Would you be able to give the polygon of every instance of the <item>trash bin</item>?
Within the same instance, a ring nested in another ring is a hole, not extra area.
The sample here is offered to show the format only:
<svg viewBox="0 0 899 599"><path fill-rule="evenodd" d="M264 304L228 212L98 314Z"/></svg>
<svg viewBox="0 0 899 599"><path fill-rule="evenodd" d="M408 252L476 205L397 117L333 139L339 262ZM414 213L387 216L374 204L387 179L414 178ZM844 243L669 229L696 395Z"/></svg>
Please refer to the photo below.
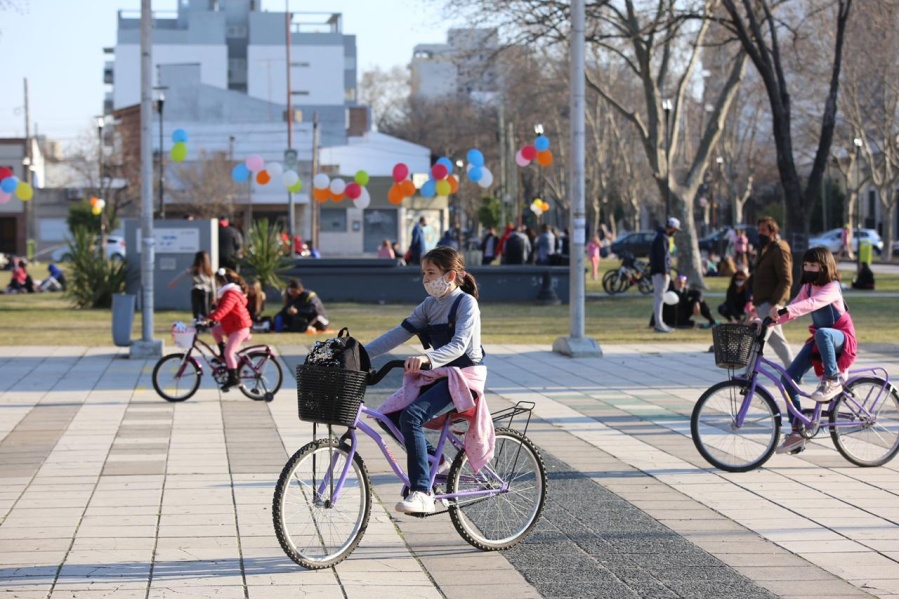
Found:
<svg viewBox="0 0 899 599"><path fill-rule="evenodd" d="M135 304L136 296L131 294L114 294L112 297L112 331L113 341L116 346L123 347L127 347L132 344L131 335L135 310Z"/></svg>
<svg viewBox="0 0 899 599"><path fill-rule="evenodd" d="M871 265L873 258L873 246L869 239L863 239L859 241L859 261Z"/></svg>

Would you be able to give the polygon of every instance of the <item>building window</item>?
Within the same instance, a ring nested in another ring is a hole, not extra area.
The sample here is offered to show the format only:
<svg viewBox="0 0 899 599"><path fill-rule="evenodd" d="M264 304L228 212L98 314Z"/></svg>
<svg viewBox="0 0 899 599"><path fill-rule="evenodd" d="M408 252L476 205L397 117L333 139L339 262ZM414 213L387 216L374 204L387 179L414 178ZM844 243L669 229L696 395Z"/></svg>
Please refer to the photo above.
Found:
<svg viewBox="0 0 899 599"><path fill-rule="evenodd" d="M331 233L342 233L347 232L347 213L346 209L323 208L320 211L320 232Z"/></svg>
<svg viewBox="0 0 899 599"><path fill-rule="evenodd" d="M345 102L356 102L356 88L345 88Z"/></svg>

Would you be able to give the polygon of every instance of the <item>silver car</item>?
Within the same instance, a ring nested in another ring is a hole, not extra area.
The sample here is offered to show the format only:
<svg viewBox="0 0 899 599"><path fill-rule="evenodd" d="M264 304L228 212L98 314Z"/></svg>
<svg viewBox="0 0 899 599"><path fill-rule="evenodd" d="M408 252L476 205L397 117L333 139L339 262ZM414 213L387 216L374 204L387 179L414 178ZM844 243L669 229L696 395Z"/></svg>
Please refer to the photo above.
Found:
<svg viewBox="0 0 899 599"><path fill-rule="evenodd" d="M107 259L116 262L124 261L126 254L126 245L124 237L113 235L107 235L106 252ZM50 258L55 262L65 262L70 261L72 257L68 245L64 245L54 250ZM99 244L99 238L95 241Z"/></svg>
<svg viewBox="0 0 899 599"><path fill-rule="evenodd" d="M821 246L825 247L835 254L839 252L841 245L842 229L833 229L809 238L809 247L814 247ZM852 245L853 252L857 252L859 239L865 239L869 241L873 247L875 254L880 255L883 249L883 241L875 229L856 229L853 236Z"/></svg>

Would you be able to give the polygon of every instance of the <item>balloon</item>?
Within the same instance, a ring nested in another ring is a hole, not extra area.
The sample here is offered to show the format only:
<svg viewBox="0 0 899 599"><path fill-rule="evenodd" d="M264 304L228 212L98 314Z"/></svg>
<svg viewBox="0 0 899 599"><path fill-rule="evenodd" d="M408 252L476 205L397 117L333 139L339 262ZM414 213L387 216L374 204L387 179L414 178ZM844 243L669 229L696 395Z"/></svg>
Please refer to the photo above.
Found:
<svg viewBox="0 0 899 599"><path fill-rule="evenodd" d="M316 201L320 202L324 202L330 199L330 190L327 188L313 188L313 197Z"/></svg>
<svg viewBox="0 0 899 599"><path fill-rule="evenodd" d="M494 179L493 175L491 171L485 167L480 168L482 172L482 176L478 184L481 188L489 188L493 183Z"/></svg>
<svg viewBox="0 0 899 599"><path fill-rule="evenodd" d="M13 176L13 170L8 167L0 167L0 181L9 177Z"/></svg>
<svg viewBox="0 0 899 599"><path fill-rule="evenodd" d="M482 179L483 175L483 171L482 167L476 166L468 171L469 180L476 183Z"/></svg>
<svg viewBox="0 0 899 599"><path fill-rule="evenodd" d="M346 194L340 193L342 194L335 194L332 190L330 193L330 199L335 202L339 203L340 202L344 199L345 195Z"/></svg>
<svg viewBox="0 0 899 599"><path fill-rule="evenodd" d="M284 171L283 164L276 162L272 162L267 165L265 169L273 179L281 176Z"/></svg>
<svg viewBox="0 0 899 599"><path fill-rule="evenodd" d="M331 181L329 188L333 195L338 196L345 194L346 182L340 178L336 178Z"/></svg>
<svg viewBox="0 0 899 599"><path fill-rule="evenodd" d="M428 179L422 186L420 190L420 194L423 198L428 199L433 198L436 194L436 182L432 179Z"/></svg>
<svg viewBox="0 0 899 599"><path fill-rule="evenodd" d="M535 140L534 145L535 149L539 152L543 152L548 150L550 146L550 142L548 138L540 134Z"/></svg>
<svg viewBox="0 0 899 599"><path fill-rule="evenodd" d="M248 169L254 173L256 173L264 169L264 160L260 156L256 155L251 155L246 159L245 163Z"/></svg>
<svg viewBox="0 0 899 599"><path fill-rule="evenodd" d="M679 302L679 297L677 293L672 290L668 290L663 295L663 302L668 305L677 305Z"/></svg>
<svg viewBox="0 0 899 599"><path fill-rule="evenodd" d="M32 199L34 192L33 187L29 184L25 182L20 182L15 192L16 197L23 201L28 201Z"/></svg>
<svg viewBox="0 0 899 599"><path fill-rule="evenodd" d="M447 181L450 185L450 193L457 193L459 185L459 181L457 177L451 174L447 179Z"/></svg>
<svg viewBox="0 0 899 599"><path fill-rule="evenodd" d="M346 185L345 192L346 196L352 200L356 199L361 195L361 191L362 187L354 181Z"/></svg>
<svg viewBox="0 0 899 599"><path fill-rule="evenodd" d="M98 216L102 213L102 209L98 206L94 206L91 210L92 214L96 216Z"/></svg>
<svg viewBox="0 0 899 599"><path fill-rule="evenodd" d="M527 167L531 161L527 159L523 156L521 151L517 151L515 158L516 164L521 167Z"/></svg>
<svg viewBox="0 0 899 599"><path fill-rule="evenodd" d="M399 184L395 183L390 188L388 192L388 199L391 204L397 204L401 203L404 197L402 190Z"/></svg>
<svg viewBox="0 0 899 599"><path fill-rule="evenodd" d="M5 192L0 191L0 204L4 204L10 201L12 197L12 195Z"/></svg>
<svg viewBox="0 0 899 599"><path fill-rule="evenodd" d="M477 167L480 167L484 165L484 157L481 151L476 149L470 149L467 154L467 158L468 162Z"/></svg>
<svg viewBox="0 0 899 599"><path fill-rule="evenodd" d="M313 183L313 187L316 189L327 189L330 185L330 179L328 175L323 173L320 173L314 176Z"/></svg>
<svg viewBox="0 0 899 599"><path fill-rule="evenodd" d="M0 190L10 194L14 193L19 184L19 180L16 176L11 176L4 179L0 184Z"/></svg>
<svg viewBox="0 0 899 599"><path fill-rule="evenodd" d="M354 181L360 186L366 186L369 182L370 178L368 173L364 170L360 170L355 173Z"/></svg>
<svg viewBox="0 0 899 599"><path fill-rule="evenodd" d="M541 202L541 207L544 212L549 210L550 209L550 205L546 202L545 201Z"/></svg>
<svg viewBox="0 0 899 599"><path fill-rule="evenodd" d="M452 162L448 157L442 157L437 160L435 164L439 164L445 166L448 172L451 173L453 170L454 166Z"/></svg>
<svg viewBox="0 0 899 599"><path fill-rule="evenodd" d="M407 165L403 163L397 163L393 169L393 177L395 182L399 182L406 178L409 173L409 169Z"/></svg>
<svg viewBox="0 0 899 599"><path fill-rule="evenodd" d="M406 179L397 184L401 189L402 193L404 197L410 197L415 195L416 189L414 184L410 179Z"/></svg>
<svg viewBox="0 0 899 599"><path fill-rule="evenodd" d="M531 145L527 145L522 148L520 152L523 158L531 162L536 157L537 151L535 147Z"/></svg>
<svg viewBox="0 0 899 599"><path fill-rule="evenodd" d="M545 151L537 152L536 159L537 163L542 167L547 167L551 165L553 161L553 155L551 151L547 150Z"/></svg>
<svg viewBox="0 0 899 599"><path fill-rule="evenodd" d="M287 188L294 186L300 179L299 175L293 170L287 170L282 175L282 181Z"/></svg>
<svg viewBox="0 0 899 599"><path fill-rule="evenodd" d="M531 205L530 208L533 213L538 216L542 215L543 211L539 206Z"/></svg>
<svg viewBox="0 0 899 599"><path fill-rule="evenodd" d="M446 178L449 172L445 165L438 163L432 167L431 171L432 177L436 180L442 180Z"/></svg>
<svg viewBox="0 0 899 599"><path fill-rule="evenodd" d="M105 200L99 198L96 204L96 207L102 210L103 209L105 208L106 204Z"/></svg>
<svg viewBox="0 0 899 599"><path fill-rule="evenodd" d="M178 142L173 145L170 151L170 155L171 159L175 162L182 162L187 156L188 150L186 144L183 142Z"/></svg>
<svg viewBox="0 0 899 599"><path fill-rule="evenodd" d="M257 173L256 178L256 182L261 185L266 185L271 181L271 177L267 170L262 170Z"/></svg>
<svg viewBox="0 0 899 599"><path fill-rule="evenodd" d="M90 206L92 207L96 206L96 205L99 200L99 198L95 197L92 196L89 201Z"/></svg>
<svg viewBox="0 0 899 599"><path fill-rule="evenodd" d="M443 197L450 195L451 191L451 186L449 182L445 180L440 180L436 182L435 188L437 195Z"/></svg>
<svg viewBox="0 0 899 599"><path fill-rule="evenodd" d="M302 187L302 180L298 179L296 183L294 185L287 188L290 193L298 193L301 191Z"/></svg>
<svg viewBox="0 0 899 599"><path fill-rule="evenodd" d="M178 143L184 143L188 141L188 135L186 131L182 128L178 128L173 131L172 136L172 141L177 144Z"/></svg>
<svg viewBox="0 0 899 599"><path fill-rule="evenodd" d="M250 169L244 164L242 163L235 166L232 170L232 178L234 182L239 183L243 183L247 181L250 175Z"/></svg>
<svg viewBox="0 0 899 599"><path fill-rule="evenodd" d="M354 199L354 204L357 209L364 209L368 207L371 201L370 195L365 187L362 187L360 196L355 200Z"/></svg>

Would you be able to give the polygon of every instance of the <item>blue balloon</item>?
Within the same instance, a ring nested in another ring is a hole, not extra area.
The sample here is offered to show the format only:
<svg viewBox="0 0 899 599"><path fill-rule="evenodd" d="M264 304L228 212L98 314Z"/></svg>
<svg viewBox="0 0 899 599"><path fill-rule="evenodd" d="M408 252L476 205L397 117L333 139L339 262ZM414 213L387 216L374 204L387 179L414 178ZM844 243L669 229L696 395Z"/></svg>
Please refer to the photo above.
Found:
<svg viewBox="0 0 899 599"><path fill-rule="evenodd" d="M470 164L476 167L480 167L484 166L484 157L481 151L474 149L470 149L467 154L467 159Z"/></svg>
<svg viewBox="0 0 899 599"><path fill-rule="evenodd" d="M232 173L232 178L234 182L238 183L242 183L246 182L249 178L251 173L248 167L244 163L240 163L233 168Z"/></svg>
<svg viewBox="0 0 899 599"><path fill-rule="evenodd" d="M19 183L19 179L15 176L11 176L4 179L0 184L0 188L4 192L10 194L14 193Z"/></svg>
<svg viewBox="0 0 899 599"><path fill-rule="evenodd" d="M548 138L540 134L535 140L534 146L536 150L542 152L548 150L550 146L550 142Z"/></svg>
<svg viewBox="0 0 899 599"><path fill-rule="evenodd" d="M188 141L188 134L183 128L179 128L172 132L172 141L175 143L182 143Z"/></svg>
<svg viewBox="0 0 899 599"><path fill-rule="evenodd" d="M428 199L433 198L436 194L436 182L434 179L430 179L424 183L420 189L420 195L424 198Z"/></svg>
<svg viewBox="0 0 899 599"><path fill-rule="evenodd" d="M449 173L453 173L454 166L452 162L448 157L442 157L437 160L435 164L440 164L444 165Z"/></svg>
<svg viewBox="0 0 899 599"><path fill-rule="evenodd" d="M468 172L468 176L469 180L476 183L482 179L483 175L483 169L479 166L473 166Z"/></svg>

